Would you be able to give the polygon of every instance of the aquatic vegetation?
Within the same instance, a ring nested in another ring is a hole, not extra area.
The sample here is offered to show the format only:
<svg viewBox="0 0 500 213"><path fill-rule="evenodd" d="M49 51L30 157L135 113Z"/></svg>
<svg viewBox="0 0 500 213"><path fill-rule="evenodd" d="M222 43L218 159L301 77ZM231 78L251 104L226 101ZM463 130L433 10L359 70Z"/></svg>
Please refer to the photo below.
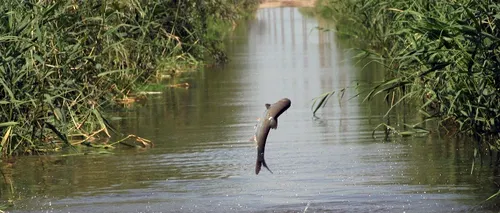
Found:
<svg viewBox="0 0 500 213"><path fill-rule="evenodd" d="M313 112L313 117L316 118L317 118L316 113L319 109L325 106L328 101L328 99L336 92L334 91L330 91L332 92L327 92L317 97L316 97L312 100L311 109Z"/></svg>
<svg viewBox="0 0 500 213"><path fill-rule="evenodd" d="M500 146L500 117L498 105L500 101L500 60L499 56L500 34L500 5L492 1L410 1L393 0L389 1L371 0L322 0L318 9L319 13L331 15L339 23L337 29L341 35L350 37L363 43L360 56L370 57L385 66L388 71L386 80L376 85L365 99L369 100L379 94L388 96L392 100L389 110L400 104L407 103L417 103L420 114L424 117L424 121L435 120L450 133L462 133L472 136L478 141L479 149L486 143L485 147L497 150Z"/></svg>
<svg viewBox="0 0 500 213"><path fill-rule="evenodd" d="M72 147L78 144L94 143L103 138L111 137L112 133L109 122L103 114L105 107L125 97L139 85L149 81L162 73L178 72L179 67L171 68L179 64L192 68L208 54L213 55L223 51L217 46L221 39L208 39L207 32L208 26L205 20L212 17L223 18L227 21L233 21L240 16L241 9L235 9L244 4L246 9L258 2L249 0L236 3L232 1L141 1L137 0L77 1L70 0L54 1L27 1L5 0L0 7L0 156L6 156L24 153L39 153L55 151Z"/></svg>

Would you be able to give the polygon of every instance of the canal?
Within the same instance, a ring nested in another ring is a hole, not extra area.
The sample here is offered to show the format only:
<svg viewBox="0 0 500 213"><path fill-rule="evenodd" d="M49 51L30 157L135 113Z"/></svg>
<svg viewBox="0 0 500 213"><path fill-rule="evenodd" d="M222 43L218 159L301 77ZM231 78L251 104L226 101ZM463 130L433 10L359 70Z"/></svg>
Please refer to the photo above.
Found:
<svg viewBox="0 0 500 213"><path fill-rule="evenodd" d="M375 65L366 66L353 59L352 44L337 37L333 31L319 31L316 26L327 27L328 23L302 14L298 8L266 8L258 11L255 19L239 25L226 42L230 62L193 75L188 88L171 88L158 95L153 95L142 105L113 112L113 124L122 132L133 134L152 140L155 145L153 149L133 149L121 148L107 153L70 156L33 156L19 157L2 166L0 197L3 203L14 203L8 212L472 212L495 212L485 200L497 190L493 177L493 170L486 164L477 166L471 175L472 153L469 142L430 135L403 138L394 137L387 142L379 131L372 138L372 131L380 123L387 108L382 101L363 102L362 98L353 98L357 92L355 85L382 79L383 71ZM279 119L279 128L270 132L266 147L266 161L274 175L263 169L258 176L254 172L256 153L255 145L251 140L257 119L265 109L264 103L274 103L285 96L292 101L292 105ZM326 106L318 112L319 119L312 119L311 99L327 91L337 91Z"/></svg>

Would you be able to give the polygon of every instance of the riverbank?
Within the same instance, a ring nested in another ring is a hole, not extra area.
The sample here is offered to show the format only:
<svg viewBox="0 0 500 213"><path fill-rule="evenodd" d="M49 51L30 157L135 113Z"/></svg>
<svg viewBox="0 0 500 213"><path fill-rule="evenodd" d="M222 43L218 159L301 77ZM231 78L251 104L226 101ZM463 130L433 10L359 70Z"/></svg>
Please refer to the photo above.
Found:
<svg viewBox="0 0 500 213"><path fill-rule="evenodd" d="M225 55L221 45L222 39L232 23L255 10L259 4L256 0L232 1L225 4L201 1L150 1L146 4L140 4L135 1L22 1L9 0L0 6L0 10L10 12L0 14L0 18L7 25L0 29L0 87L0 133L1 137L0 155L32 154L68 150L80 145L95 148L113 148L116 143L122 143L119 139L114 142L103 142L114 134L109 125L108 118L102 114L103 109L126 100L143 85L162 76L174 76L180 72L197 69L208 55L215 63L225 61ZM148 141L136 136L126 137L117 132L118 137L132 139L142 145L150 145Z"/></svg>
<svg viewBox="0 0 500 213"><path fill-rule="evenodd" d="M359 56L384 65L388 71L385 81L379 82L367 96L366 101L377 95L386 95L390 111L403 104L410 103L418 106L419 116L423 118L421 123L385 125L394 130L402 130L396 126L412 127L414 129L425 129L427 121L436 121L443 132L450 135L465 134L473 137L477 142L477 149L499 150L500 146L500 115L498 107L500 100L500 61L496 54L500 41L499 18L493 14L499 14L500 10L494 3L462 1L442 1L430 2L421 0L409 2L400 0L382 1L362 1L324 0L319 2L316 11L326 17L336 20L339 35L350 38L363 45L359 52Z"/></svg>

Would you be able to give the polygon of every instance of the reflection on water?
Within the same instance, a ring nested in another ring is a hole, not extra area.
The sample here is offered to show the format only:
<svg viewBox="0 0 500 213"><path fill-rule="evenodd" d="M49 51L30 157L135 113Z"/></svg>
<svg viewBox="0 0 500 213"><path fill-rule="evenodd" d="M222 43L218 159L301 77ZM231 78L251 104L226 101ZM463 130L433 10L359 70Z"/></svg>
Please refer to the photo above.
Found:
<svg viewBox="0 0 500 213"><path fill-rule="evenodd" d="M168 89L162 95L152 96L143 107L116 112L114 116L124 118L114 123L122 131L150 139L155 143L155 148L147 150L116 150L112 155L21 157L1 166L0 195L3 200L12 199L14 203L13 212L45 211L54 212L378 212L452 212L487 211L481 202L496 191L491 176L492 172L488 166L480 167L470 176L470 151L463 141L444 140L434 136L418 138L406 138L384 143L380 138L372 138L372 131L386 110L382 102L363 103L357 99L347 101L334 96L326 108L321 110L319 120L311 119L310 100L323 92L352 87L357 82L380 80L381 70L370 66L361 71L361 66L352 60L345 42L337 40L333 33L314 30L317 25L326 26L324 22L304 16L295 8L260 9L256 19L240 25L226 45L231 59L229 64L199 73L193 82L195 87L188 89ZM292 107L280 117L279 129L270 133L266 150L266 161L274 173L254 174L256 152L254 144L250 141L256 119L264 110L264 103L272 103L284 97L292 99ZM356 91L349 88L344 97L353 97Z"/></svg>

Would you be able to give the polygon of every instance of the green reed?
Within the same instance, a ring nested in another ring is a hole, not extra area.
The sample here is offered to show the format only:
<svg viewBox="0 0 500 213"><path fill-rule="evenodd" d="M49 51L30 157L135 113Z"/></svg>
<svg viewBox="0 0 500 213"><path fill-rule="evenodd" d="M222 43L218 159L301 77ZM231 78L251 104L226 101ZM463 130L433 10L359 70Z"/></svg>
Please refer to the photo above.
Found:
<svg viewBox="0 0 500 213"><path fill-rule="evenodd" d="M418 0L414 1L392 0L387 1L375 0L325 0L319 3L319 11L323 14L331 15L337 21L340 34L355 39L360 43L364 54L385 65L388 71L387 80L378 84L366 96L367 100L380 93L395 99L391 103L390 110L402 103L418 103L418 110L424 117L424 121L436 120L448 131L470 135L477 139L479 148L486 143L487 148L496 149L500 148L500 109L498 105L500 101L500 29L500 4L493 1L475 1L469 0L447 1L430 1Z"/></svg>
<svg viewBox="0 0 500 213"><path fill-rule="evenodd" d="M50 1L28 1L4 0L0 7L0 156L6 156L24 153L36 153L59 150L79 144L95 143L96 139L111 136L109 123L103 115L103 107L114 103L114 100L125 96L138 85L148 81L176 64L192 64L193 67L209 53L223 52L217 45L221 39L208 39L207 29L212 26L206 20L216 16L225 18L222 22L234 21L241 13L238 8L243 4L247 9L258 4L255 0L240 1L236 4L231 1L203 1L197 0L175 1L159 0L155 1L133 0L78 1L74 0Z"/></svg>

